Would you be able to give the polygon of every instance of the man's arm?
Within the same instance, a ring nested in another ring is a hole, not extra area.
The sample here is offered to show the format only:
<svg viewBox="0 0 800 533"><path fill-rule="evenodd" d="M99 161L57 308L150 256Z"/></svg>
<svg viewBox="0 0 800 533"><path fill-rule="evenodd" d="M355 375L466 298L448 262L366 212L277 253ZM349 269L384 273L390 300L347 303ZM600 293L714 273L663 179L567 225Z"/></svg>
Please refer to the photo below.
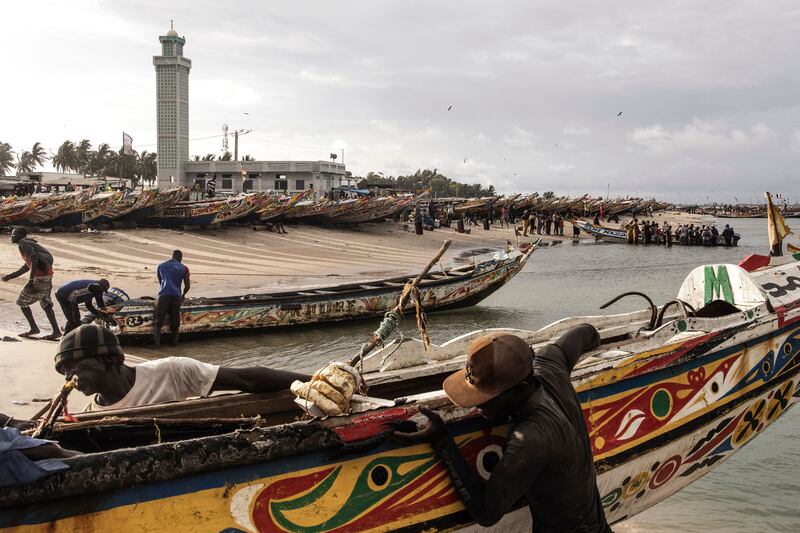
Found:
<svg viewBox="0 0 800 533"><path fill-rule="evenodd" d="M223 390L236 390L244 392L258 393L271 392L282 390L288 390L294 380L307 381L311 379L310 375L287 371L273 369L265 367L253 367L239 368L219 367L216 378L210 391Z"/></svg>
<svg viewBox="0 0 800 533"><path fill-rule="evenodd" d="M14 279L24 274L30 270L26 263L16 271L10 274L3 276L2 280L4 281L8 281L12 279Z"/></svg>
<svg viewBox="0 0 800 533"><path fill-rule="evenodd" d="M582 354L587 351L597 347L600 343L600 335L594 326L587 324L583 324L570 329L555 341L554 345L559 348L568 372L570 373L579 360Z"/></svg>
<svg viewBox="0 0 800 533"><path fill-rule="evenodd" d="M190 281L190 275L188 267L183 266L185 267L185 272L183 280L184 284L184 290L183 288L182 298L185 298L186 295L190 289L191 284Z"/></svg>
<svg viewBox="0 0 800 533"><path fill-rule="evenodd" d="M37 253L34 247L29 243L27 244L21 244L20 247L23 256L26 260L26 267L29 261L30 280L33 280L39 266L40 261Z"/></svg>
<svg viewBox="0 0 800 533"><path fill-rule="evenodd" d="M532 484L540 474L546 463L546 443L532 442L537 436L529 435L524 436L516 431L510 434L501 459L492 471L485 485L474 470L467 462L459 450L441 418L434 412L426 408L420 409L431 421L431 426L421 432L433 431L425 436L434 437L431 446L450 476L453 485L465 507L479 525L486 527L496 524L529 490ZM395 431L394 437L402 442L407 440Z"/></svg>

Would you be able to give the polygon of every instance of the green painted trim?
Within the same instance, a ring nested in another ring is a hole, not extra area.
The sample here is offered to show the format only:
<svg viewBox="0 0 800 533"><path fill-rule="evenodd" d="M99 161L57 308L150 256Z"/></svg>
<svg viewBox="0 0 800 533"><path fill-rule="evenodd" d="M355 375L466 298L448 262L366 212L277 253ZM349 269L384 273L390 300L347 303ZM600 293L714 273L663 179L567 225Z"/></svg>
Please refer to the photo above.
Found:
<svg viewBox="0 0 800 533"><path fill-rule="evenodd" d="M705 278L704 283L705 296L703 301L707 304L711 302L715 296L719 298L721 291L725 301L733 305L734 301L731 285L726 266L724 265L718 265L716 274L714 273L713 266L705 266L704 273Z"/></svg>

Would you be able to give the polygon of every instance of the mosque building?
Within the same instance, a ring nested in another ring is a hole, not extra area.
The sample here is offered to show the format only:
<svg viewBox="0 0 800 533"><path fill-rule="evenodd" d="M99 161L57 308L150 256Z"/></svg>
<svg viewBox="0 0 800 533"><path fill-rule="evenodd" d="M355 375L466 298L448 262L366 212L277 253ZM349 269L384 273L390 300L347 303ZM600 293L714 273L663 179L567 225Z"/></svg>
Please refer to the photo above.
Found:
<svg viewBox="0 0 800 533"><path fill-rule="evenodd" d="M355 181L347 177L345 165L329 161L191 161L189 153L189 76L192 64L183 54L186 41L172 26L165 35L159 36L161 55L152 57L156 73L158 180L159 187L164 188L179 186L191 187L197 182L204 187L207 180L215 177L216 191L231 193L274 190L292 193L312 188L321 193L329 192L333 189L353 187Z"/></svg>

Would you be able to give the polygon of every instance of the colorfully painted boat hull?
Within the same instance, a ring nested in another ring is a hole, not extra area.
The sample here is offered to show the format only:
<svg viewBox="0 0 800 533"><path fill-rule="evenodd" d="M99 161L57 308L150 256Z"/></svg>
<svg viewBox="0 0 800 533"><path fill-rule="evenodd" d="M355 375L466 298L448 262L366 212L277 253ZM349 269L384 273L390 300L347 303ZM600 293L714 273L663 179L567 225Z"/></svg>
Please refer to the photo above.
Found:
<svg viewBox="0 0 800 533"><path fill-rule="evenodd" d="M405 278L388 282L366 282L335 287L326 287L269 295L251 295L236 298L188 299L181 309L181 334L187 334L202 332L228 332L239 330L282 327L379 317L396 305L405 283ZM495 260L480 264L468 275L454 274L420 286L421 303L426 312L474 305L511 280L525 265L531 251L509 259ZM120 339L153 336L154 300L135 299L127 302L113 312ZM407 309L414 309L410 303Z"/></svg>

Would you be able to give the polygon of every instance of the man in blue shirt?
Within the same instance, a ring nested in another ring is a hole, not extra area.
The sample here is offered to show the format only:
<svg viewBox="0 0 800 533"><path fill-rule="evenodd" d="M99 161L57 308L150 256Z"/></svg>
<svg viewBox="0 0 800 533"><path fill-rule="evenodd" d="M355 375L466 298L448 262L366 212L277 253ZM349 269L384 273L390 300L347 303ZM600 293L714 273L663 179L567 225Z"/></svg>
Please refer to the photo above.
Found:
<svg viewBox="0 0 800 533"><path fill-rule="evenodd" d="M56 297L67 320L64 332L65 334L81 324L80 304L85 304L86 308L96 317L108 317L107 313L98 310L106 306L102 296L109 288L109 283L106 279L94 280L81 279L69 282L59 288L56 292ZM93 299L98 304L96 309L92 303Z"/></svg>
<svg viewBox="0 0 800 533"><path fill-rule="evenodd" d="M190 288L190 276L188 267L182 264L182 254L181 250L175 250L172 255L172 259L161 263L157 268L157 274L160 285L156 307L156 319L154 333L154 340L156 347L160 347L160 334L166 318L168 315L170 320L171 342L173 346L177 345L180 324L181 304Z"/></svg>

